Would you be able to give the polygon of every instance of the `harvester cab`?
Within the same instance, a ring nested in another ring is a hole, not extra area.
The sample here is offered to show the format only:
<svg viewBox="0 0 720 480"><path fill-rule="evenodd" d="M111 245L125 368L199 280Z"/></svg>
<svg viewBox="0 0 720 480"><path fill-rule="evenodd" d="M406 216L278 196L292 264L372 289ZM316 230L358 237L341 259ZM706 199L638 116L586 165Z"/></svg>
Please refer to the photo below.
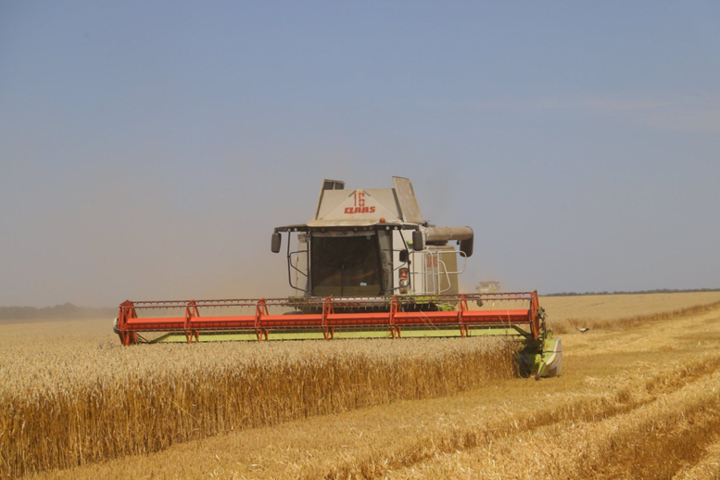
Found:
<svg viewBox="0 0 720 480"><path fill-rule="evenodd" d="M307 223L277 227L272 234L271 251L280 253L285 233L288 281L299 295L285 298L147 301L122 303L113 328L124 346L139 343L250 340L365 338L448 337L488 336L505 338L518 343L518 358L521 371L539 377L560 375L562 362L562 343L546 328L544 310L540 307L537 292L514 292L460 293L458 279L473 251L473 230L469 227L436 227L423 219L411 180L393 176L393 189L346 190L342 181L324 179L313 219Z"/></svg>
<svg viewBox="0 0 720 480"><path fill-rule="evenodd" d="M369 297L401 295L455 295L459 294L458 277L464 270L467 258L473 254L473 230L469 227L436 227L423 220L411 180L393 176L394 189L346 190L344 181L324 180L321 189L314 218L306 224L277 227L272 237L272 251L276 253L281 250L281 233L287 233L287 250L289 285L305 297ZM457 241L459 249L454 248L450 241Z"/></svg>

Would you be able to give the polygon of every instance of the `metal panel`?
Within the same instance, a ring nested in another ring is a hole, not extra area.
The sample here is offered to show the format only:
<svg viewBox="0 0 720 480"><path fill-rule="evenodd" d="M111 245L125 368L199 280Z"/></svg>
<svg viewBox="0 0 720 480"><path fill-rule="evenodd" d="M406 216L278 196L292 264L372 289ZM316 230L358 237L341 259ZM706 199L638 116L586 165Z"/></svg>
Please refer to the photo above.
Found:
<svg viewBox="0 0 720 480"><path fill-rule="evenodd" d="M319 196L317 205L315 219L318 219L318 217L323 198L324 192L327 190L343 190L345 186L345 182L344 181L324 179L322 183L321 190Z"/></svg>
<svg viewBox="0 0 720 480"><path fill-rule="evenodd" d="M404 222L422 224L424 221L415 194L412 183L409 179L401 177L397 177L393 176L393 182L398 203L400 207L402 218Z"/></svg>
<svg viewBox="0 0 720 480"><path fill-rule="evenodd" d="M357 223L370 225L378 223L382 217L386 223L401 223L400 215L392 189L378 189L366 190L356 189L358 190L324 191L317 211L315 220L308 223L309 226L330 225L342 226Z"/></svg>

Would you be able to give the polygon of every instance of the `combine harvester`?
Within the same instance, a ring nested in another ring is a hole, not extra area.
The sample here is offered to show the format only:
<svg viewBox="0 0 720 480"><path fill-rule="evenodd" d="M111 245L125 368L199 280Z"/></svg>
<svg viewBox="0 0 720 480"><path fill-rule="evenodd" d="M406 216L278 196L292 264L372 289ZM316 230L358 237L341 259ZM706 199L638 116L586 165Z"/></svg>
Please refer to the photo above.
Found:
<svg viewBox="0 0 720 480"><path fill-rule="evenodd" d="M288 279L291 287L303 294L290 298L171 301L127 301L121 304L114 328L124 346L139 343L250 340L377 338L501 336L523 343L519 357L523 372L539 376L555 376L561 373L562 353L561 342L546 329L543 310L539 305L537 292L459 294L458 279L473 251L473 230L468 227L436 227L423 220L410 179L393 177L394 189L345 190L343 181L324 180L313 220L305 224L277 227L272 235L271 250L280 253L283 233L287 234Z"/></svg>

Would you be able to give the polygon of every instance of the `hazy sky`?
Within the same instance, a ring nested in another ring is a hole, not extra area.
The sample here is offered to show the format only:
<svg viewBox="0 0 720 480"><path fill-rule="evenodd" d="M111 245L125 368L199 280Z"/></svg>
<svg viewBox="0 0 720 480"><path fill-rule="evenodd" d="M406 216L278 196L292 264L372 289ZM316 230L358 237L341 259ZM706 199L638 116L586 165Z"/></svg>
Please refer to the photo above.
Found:
<svg viewBox="0 0 720 480"><path fill-rule="evenodd" d="M345 2L1 1L0 6L0 305L42 306L68 302L92 306L112 306L126 299L204 298L288 294L285 256L270 254L271 227L310 220L322 178L344 179L350 188L388 188L393 174L412 178L425 218L439 225L474 227L476 235L475 251L463 280L468 288L481 279L500 279L506 288L546 292L670 288L720 287L720 5L716 2L428 2L412 1Z"/></svg>

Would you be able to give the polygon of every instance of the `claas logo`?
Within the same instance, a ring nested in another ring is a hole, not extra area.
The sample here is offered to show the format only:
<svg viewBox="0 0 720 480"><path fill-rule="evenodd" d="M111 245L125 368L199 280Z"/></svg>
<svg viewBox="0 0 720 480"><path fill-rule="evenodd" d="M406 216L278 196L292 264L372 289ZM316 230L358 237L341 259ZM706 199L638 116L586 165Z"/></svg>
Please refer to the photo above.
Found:
<svg viewBox="0 0 720 480"><path fill-rule="evenodd" d="M365 206L365 199L366 195L361 190L357 190L354 194L354 206L345 208L344 211L345 214L371 213L375 213L376 207L374 206Z"/></svg>

